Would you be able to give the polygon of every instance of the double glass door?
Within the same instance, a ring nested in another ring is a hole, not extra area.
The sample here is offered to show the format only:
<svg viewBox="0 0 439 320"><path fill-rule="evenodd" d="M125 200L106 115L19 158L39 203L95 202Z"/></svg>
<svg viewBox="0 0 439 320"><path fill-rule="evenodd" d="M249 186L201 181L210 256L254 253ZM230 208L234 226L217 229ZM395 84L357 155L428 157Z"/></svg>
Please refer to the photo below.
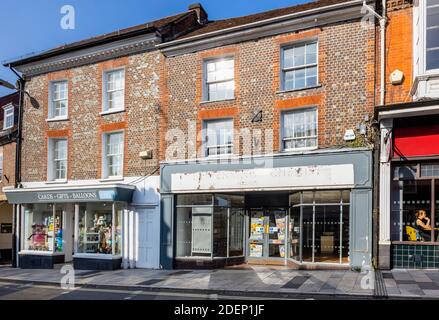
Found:
<svg viewBox="0 0 439 320"><path fill-rule="evenodd" d="M249 257L254 258L285 258L286 250L285 244L286 236L286 214L287 210L283 209L250 209L249 215L250 215L249 251Z"/></svg>

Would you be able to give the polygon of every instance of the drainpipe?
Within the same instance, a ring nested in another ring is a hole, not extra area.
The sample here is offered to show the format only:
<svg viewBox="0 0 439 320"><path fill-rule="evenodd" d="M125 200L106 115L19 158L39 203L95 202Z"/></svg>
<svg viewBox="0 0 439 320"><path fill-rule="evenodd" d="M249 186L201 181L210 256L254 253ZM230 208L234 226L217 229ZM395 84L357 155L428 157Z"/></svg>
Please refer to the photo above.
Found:
<svg viewBox="0 0 439 320"><path fill-rule="evenodd" d="M21 188L21 151L22 129L22 114L24 98L25 90L25 81L15 70L12 66L9 66L10 69L18 78L19 103L18 108L17 131L16 144L15 173L15 177L14 188ZM17 223L20 213L21 206L17 204L14 204L13 220L12 249L12 267L18 267L18 251L20 247L19 238L20 231L16 229L18 229L18 223Z"/></svg>
<svg viewBox="0 0 439 320"><path fill-rule="evenodd" d="M386 26L387 22L386 11L386 0L382 0L382 15L379 15L371 6L367 5L366 0L363 1L363 6L379 20L380 28L380 100L379 104L384 106L385 102L385 90L386 92L385 83L385 56L386 50L385 46L386 40Z"/></svg>
<svg viewBox="0 0 439 320"><path fill-rule="evenodd" d="M386 41L386 25L387 21L386 14L386 0L382 0L382 17L379 21L380 25L380 31L381 35L380 38L381 42L380 55L380 65L381 69L380 84L380 105L384 105L385 103L385 94L386 90L385 83L385 65L386 61L385 59L386 53L386 49L385 45Z"/></svg>

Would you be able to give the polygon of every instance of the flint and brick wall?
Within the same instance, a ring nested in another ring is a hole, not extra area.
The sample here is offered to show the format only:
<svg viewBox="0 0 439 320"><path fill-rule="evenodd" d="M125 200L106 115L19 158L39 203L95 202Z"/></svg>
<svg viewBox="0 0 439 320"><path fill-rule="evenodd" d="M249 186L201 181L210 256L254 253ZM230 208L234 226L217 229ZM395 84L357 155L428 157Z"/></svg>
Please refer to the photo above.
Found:
<svg viewBox="0 0 439 320"><path fill-rule="evenodd" d="M68 180L97 179L102 178L101 158L102 148L102 133L116 130L124 129L124 176L148 175L158 168L159 122L159 112L161 105L162 87L161 78L163 61L161 54L156 51L130 56L43 75L36 76L28 80L26 90L40 103L40 108L35 110L26 99L23 120L22 181L47 181L48 137L68 137ZM101 116L102 108L102 71L125 67L125 111ZM68 79L68 121L48 121L48 93L50 81ZM138 153L149 149L153 150L153 160L141 160Z"/></svg>
<svg viewBox="0 0 439 320"><path fill-rule="evenodd" d="M198 132L204 119L229 117L234 119L234 127L238 130L244 128L263 131L261 135L252 140L253 150L258 150L258 144L269 153L269 148L265 148L265 138L268 145L273 144L274 153L280 150L280 118L282 110L310 106L318 106L318 143L320 148L345 146L344 135L346 129L356 129L367 115L371 118L373 114L374 82L374 49L375 33L374 28L363 28L358 20L294 33L281 35L178 56L166 58L167 98L167 129L178 129L187 134L194 122ZM281 46L307 39L318 39L319 87L287 92L281 92L279 80ZM226 56L235 56L235 99L218 102L202 102L202 75L203 61L208 58ZM240 138L235 137L235 154L249 154L252 150ZM262 122L252 122L254 115L262 110ZM273 135L265 137L264 129L273 129ZM175 144L177 136L166 145ZM198 135L197 147L201 146L200 135ZM186 157L193 159L193 155L186 152Z"/></svg>

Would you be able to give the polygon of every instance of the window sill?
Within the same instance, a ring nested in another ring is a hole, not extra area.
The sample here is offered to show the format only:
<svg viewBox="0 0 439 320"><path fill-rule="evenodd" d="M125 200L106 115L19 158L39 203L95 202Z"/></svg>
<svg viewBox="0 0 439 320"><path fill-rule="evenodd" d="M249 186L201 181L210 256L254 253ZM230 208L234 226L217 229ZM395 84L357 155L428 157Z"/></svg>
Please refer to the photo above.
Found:
<svg viewBox="0 0 439 320"><path fill-rule="evenodd" d="M318 85L307 87L302 88L298 89L282 90L276 91L276 94L281 94L293 92L297 92L307 90L319 88L323 87L322 86L322 84L318 84Z"/></svg>
<svg viewBox="0 0 439 320"><path fill-rule="evenodd" d="M121 109L118 109L103 111L98 114L100 115L107 115L116 113L120 113L125 111L125 108Z"/></svg>
<svg viewBox="0 0 439 320"><path fill-rule="evenodd" d="M283 153L301 153L303 151L309 151L316 150L319 148L317 147L307 147L305 148L288 149L284 149L280 152Z"/></svg>
<svg viewBox="0 0 439 320"><path fill-rule="evenodd" d="M200 158L206 160L210 160L227 159L232 158L237 156L237 155L232 153L232 154L219 155L215 156L205 156L204 158Z"/></svg>
<svg viewBox="0 0 439 320"><path fill-rule="evenodd" d="M62 179L64 180L54 180L46 181L45 184L64 184L68 183L68 180L66 179Z"/></svg>
<svg viewBox="0 0 439 320"><path fill-rule="evenodd" d="M229 102L236 101L236 98L231 98L231 99L215 100L208 100L202 101L198 104L203 105L213 103L225 102Z"/></svg>
<svg viewBox="0 0 439 320"><path fill-rule="evenodd" d="M111 182L118 181L122 181L125 179L122 177L107 177L109 178L103 178L98 180L101 182Z"/></svg>
<svg viewBox="0 0 439 320"><path fill-rule="evenodd" d="M54 118L50 118L46 119L46 122L52 122L63 121L67 121L70 119L67 117L56 117Z"/></svg>

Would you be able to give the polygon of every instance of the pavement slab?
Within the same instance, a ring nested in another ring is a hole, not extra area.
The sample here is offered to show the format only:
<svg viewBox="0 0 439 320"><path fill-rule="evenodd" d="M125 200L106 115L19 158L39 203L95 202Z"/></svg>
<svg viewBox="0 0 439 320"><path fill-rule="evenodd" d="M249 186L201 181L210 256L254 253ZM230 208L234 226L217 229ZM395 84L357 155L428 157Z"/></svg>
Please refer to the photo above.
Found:
<svg viewBox="0 0 439 320"><path fill-rule="evenodd" d="M264 292L273 296L278 294L333 295L346 295L371 297L374 293L373 289L367 288L362 288L364 275L358 272L346 270L306 270L274 269L261 266L242 269L196 270L162 270L136 269L109 271L93 271L81 270L76 271L75 283L78 285L126 288L156 290L176 290L220 292L231 291L235 294L253 292L257 293ZM382 282L386 289L387 295L393 297L410 297L439 299L439 272L427 270L400 270L382 271ZM58 268L50 270L39 270L17 269L2 267L0 271L0 281L27 283L33 282L49 283L54 286L58 286L63 275Z"/></svg>

